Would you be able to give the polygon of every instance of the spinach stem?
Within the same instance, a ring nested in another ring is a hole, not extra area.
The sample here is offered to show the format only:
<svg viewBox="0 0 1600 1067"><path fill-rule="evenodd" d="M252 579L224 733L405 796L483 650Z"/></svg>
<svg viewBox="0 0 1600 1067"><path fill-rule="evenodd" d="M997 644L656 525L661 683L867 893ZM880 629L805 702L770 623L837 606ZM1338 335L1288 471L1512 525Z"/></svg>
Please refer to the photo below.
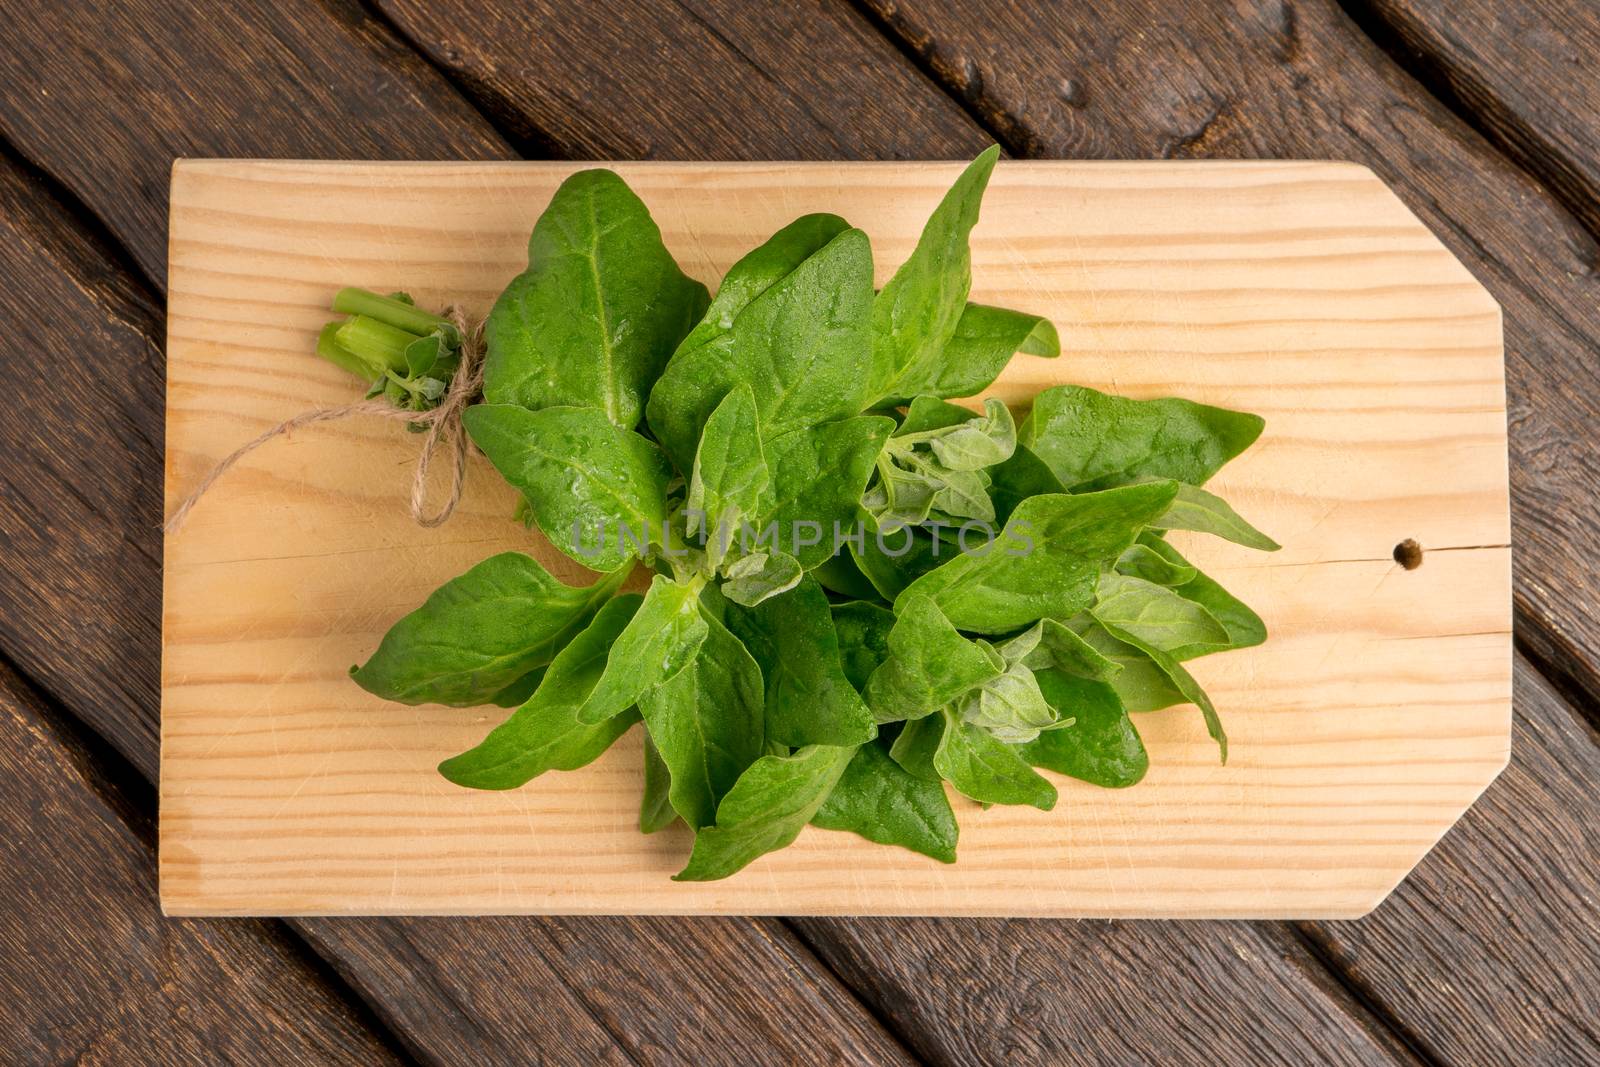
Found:
<svg viewBox="0 0 1600 1067"><path fill-rule="evenodd" d="M356 287L346 287L335 296L332 307L335 312L348 315L365 316L383 324L414 335L426 335L442 325L449 325L449 321L441 316L432 314L402 300L384 296Z"/></svg>
<svg viewBox="0 0 1600 1067"><path fill-rule="evenodd" d="M409 332L368 316L359 314L351 317L337 328L335 339L340 346L367 362L380 373L386 368L403 374L407 369L406 348L420 337Z"/></svg>

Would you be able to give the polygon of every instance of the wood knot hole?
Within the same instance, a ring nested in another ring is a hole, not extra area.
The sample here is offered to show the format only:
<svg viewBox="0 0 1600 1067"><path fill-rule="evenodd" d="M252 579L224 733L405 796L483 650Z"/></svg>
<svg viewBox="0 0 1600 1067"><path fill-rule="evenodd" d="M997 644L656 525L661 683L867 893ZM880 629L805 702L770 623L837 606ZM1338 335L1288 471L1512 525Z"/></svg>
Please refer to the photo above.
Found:
<svg viewBox="0 0 1600 1067"><path fill-rule="evenodd" d="M1395 546L1393 550L1393 559L1407 571L1414 570L1421 566L1423 562L1423 550L1420 544L1414 539L1408 538Z"/></svg>

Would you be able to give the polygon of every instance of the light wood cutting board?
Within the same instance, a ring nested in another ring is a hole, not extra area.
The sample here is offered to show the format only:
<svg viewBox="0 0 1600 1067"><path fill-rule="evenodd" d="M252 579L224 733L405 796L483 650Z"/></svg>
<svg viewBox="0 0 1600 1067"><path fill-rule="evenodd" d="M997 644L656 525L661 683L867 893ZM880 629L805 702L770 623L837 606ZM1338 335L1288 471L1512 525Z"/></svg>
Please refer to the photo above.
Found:
<svg viewBox="0 0 1600 1067"><path fill-rule="evenodd" d="M1143 397L1173 394L1264 414L1267 432L1214 486L1285 549L1267 556L1193 534L1176 538L1182 550L1259 610L1273 633L1266 646L1205 658L1192 666L1220 707L1232 744L1226 767L1192 707L1137 716L1152 763L1140 786L1112 792L1062 778L1055 811L957 804L961 859L953 866L816 828L725 882L673 884L691 842L682 828L646 838L635 830L641 754L636 730L590 769L549 775L508 794L462 791L434 773L436 762L476 742L505 712L388 705L357 689L345 672L434 587L497 550L529 549L571 582L582 574L512 520L513 495L479 456L456 518L432 532L411 524L405 502L418 439L383 421L314 426L256 452L223 480L165 544L160 873L169 914L617 912L1157 916L1357 916L1379 903L1496 775L1508 759L1511 689L1510 562L1501 322L1496 303L1369 170L1344 163L1000 163L974 236L974 299L1049 315L1060 328L1065 356L1053 362L1019 356L993 391L1015 405L1062 381ZM426 164L180 161L172 179L166 493L169 512L219 457L281 418L356 397L361 385L311 354L336 288L407 289L426 307L457 301L481 315L524 262L528 229L572 164ZM742 252L803 211L837 211L871 234L881 282L903 258L959 164L618 164L648 205L685 270L711 284ZM1406 537L1425 546L1423 566L1403 571L1391 552Z"/></svg>

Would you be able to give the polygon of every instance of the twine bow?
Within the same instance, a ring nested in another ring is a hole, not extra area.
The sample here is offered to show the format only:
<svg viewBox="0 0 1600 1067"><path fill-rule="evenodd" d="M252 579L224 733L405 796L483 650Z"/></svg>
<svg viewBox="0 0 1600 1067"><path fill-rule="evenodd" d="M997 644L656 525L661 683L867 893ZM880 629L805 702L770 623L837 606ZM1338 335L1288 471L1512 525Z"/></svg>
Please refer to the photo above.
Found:
<svg viewBox="0 0 1600 1067"><path fill-rule="evenodd" d="M469 442L462 423L462 413L481 393L483 382L483 324L469 328L465 313L454 304L443 313L460 331L459 363L446 392L437 407L421 412L403 411L380 397L336 407L309 410L276 424L219 461L165 522L162 529L169 534L180 528L195 505L231 467L248 454L274 438L315 423L334 421L354 416L366 416L428 426L413 476L409 508L414 521L426 528L438 527L451 516L461 497ZM450 451L451 469L448 497L433 516L426 513L428 473L435 454L442 447Z"/></svg>

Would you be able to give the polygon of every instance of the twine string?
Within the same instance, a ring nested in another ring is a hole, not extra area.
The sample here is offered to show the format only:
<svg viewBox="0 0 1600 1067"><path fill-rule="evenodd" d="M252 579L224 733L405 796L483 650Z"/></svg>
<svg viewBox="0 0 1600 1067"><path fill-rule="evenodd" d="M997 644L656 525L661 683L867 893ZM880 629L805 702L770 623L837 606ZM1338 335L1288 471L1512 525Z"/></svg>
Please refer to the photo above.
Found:
<svg viewBox="0 0 1600 1067"><path fill-rule="evenodd" d="M451 516L462 495L469 444L462 422L463 412L480 394L483 383L482 323L470 328L463 310L453 305L443 312L461 333L459 363L445 395L436 407L419 413L398 409L384 398L373 398L335 407L314 409L300 413L271 427L218 462L164 523L163 530L169 534L180 528L194 507L238 461L273 439L310 425L358 416L372 417L427 426L411 484L410 511L413 521L426 528L438 527ZM442 447L449 451L450 467L448 494L438 511L429 516L426 509L429 470L436 452Z"/></svg>

